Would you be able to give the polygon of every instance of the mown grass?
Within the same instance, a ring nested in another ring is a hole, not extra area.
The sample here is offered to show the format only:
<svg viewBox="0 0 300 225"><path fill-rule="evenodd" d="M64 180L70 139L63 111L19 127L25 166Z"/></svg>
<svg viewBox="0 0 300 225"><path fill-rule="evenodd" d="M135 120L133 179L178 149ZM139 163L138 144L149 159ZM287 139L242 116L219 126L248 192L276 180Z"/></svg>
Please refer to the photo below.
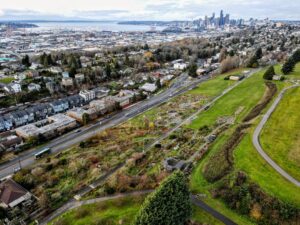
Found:
<svg viewBox="0 0 300 225"><path fill-rule="evenodd" d="M144 200L145 194L140 196L124 197L119 199L109 200L97 203L82 206L78 208L69 211L65 213L51 222L50 221L49 225L99 225L97 224L106 225L120 225L118 224L127 225L131 225ZM193 205L193 213L192 218L193 220L203 224L218 225L222 223L213 217L209 214L197 207Z"/></svg>
<svg viewBox="0 0 300 225"><path fill-rule="evenodd" d="M289 183L267 164L260 156L252 145L251 139L253 130L259 121L259 119L254 121L255 123L241 142L234 150L234 164L233 173L241 170L247 173L250 179L259 185L264 191L272 196L277 197L281 200L299 206L300 202L300 195L297 195L298 192L297 187ZM262 87L263 83L262 77L263 71L262 71L249 79L246 83L242 84L227 94L208 110L200 114L196 120L194 120L190 127L197 129L205 125L213 125L218 117L223 116L232 115L239 106L245 107L241 114L237 117L236 122L239 123L250 109L251 110L263 95L264 92ZM234 124L231 128L221 135L217 139L210 149L208 153L202 161L200 161L193 171L190 181L190 186L193 192L202 193L206 194L208 196L203 200L208 203L208 204L229 217L237 223L240 224L254 224L249 218L238 214L227 208L227 206L221 201L211 197L210 191L217 187L218 183L210 183L204 179L203 173L205 166L209 161L213 155L217 154L229 138L237 124ZM279 91L290 84L281 82L275 82Z"/></svg>
<svg viewBox="0 0 300 225"><path fill-rule="evenodd" d="M190 128L198 129L205 125L210 126L214 124L219 117L226 116L234 116L235 112L240 108L243 110L236 116L236 121L240 121L246 114L261 98L265 90L264 82L262 79L263 71L261 72L257 73L243 82L243 83L236 87L216 102L211 108L206 111L202 113L190 124ZM228 81L223 80L224 83Z"/></svg>
<svg viewBox="0 0 300 225"><path fill-rule="evenodd" d="M110 200L93 204L85 205L78 208L70 211L64 214L49 224L54 225L87 225L106 224L115 225L120 224L121 220L123 225L130 225L139 209L145 197L138 196L133 197L125 197L120 199Z"/></svg>
<svg viewBox="0 0 300 225"><path fill-rule="evenodd" d="M300 181L300 115L299 111L300 101L300 88L293 88L295 89L288 90L283 98L267 122L262 131L260 138L261 143L264 149L270 157L284 169L293 176Z"/></svg>

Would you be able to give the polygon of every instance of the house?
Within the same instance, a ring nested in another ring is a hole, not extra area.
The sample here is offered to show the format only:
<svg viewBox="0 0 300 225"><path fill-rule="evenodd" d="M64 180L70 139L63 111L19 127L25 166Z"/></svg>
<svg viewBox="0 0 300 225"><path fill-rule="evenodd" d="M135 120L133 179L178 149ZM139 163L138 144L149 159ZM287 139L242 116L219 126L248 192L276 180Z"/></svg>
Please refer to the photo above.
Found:
<svg viewBox="0 0 300 225"><path fill-rule="evenodd" d="M84 90L80 91L79 95L87 102L88 102L96 98L96 95L94 90Z"/></svg>
<svg viewBox="0 0 300 225"><path fill-rule="evenodd" d="M156 91L157 90L157 86L154 84L150 83L146 83L140 88L143 90L147 92L151 92L152 93Z"/></svg>
<svg viewBox="0 0 300 225"><path fill-rule="evenodd" d="M200 68L198 68L196 72L196 73L198 76L205 75L207 72L207 70Z"/></svg>
<svg viewBox="0 0 300 225"><path fill-rule="evenodd" d="M57 113L64 112L69 109L69 105L68 101L64 100L58 100L54 101L48 104L52 107L54 113Z"/></svg>
<svg viewBox="0 0 300 225"><path fill-rule="evenodd" d="M34 91L40 91L41 90L41 86L39 84L31 83L30 83L27 88L29 89L27 90L31 92Z"/></svg>
<svg viewBox="0 0 300 225"><path fill-rule="evenodd" d="M15 135L15 133L8 131L0 134L0 150L4 151L12 149L16 146L22 143L22 138L19 137Z"/></svg>
<svg viewBox="0 0 300 225"><path fill-rule="evenodd" d="M83 74L77 74L76 73L75 78L76 83L82 83L85 79L85 75Z"/></svg>
<svg viewBox="0 0 300 225"><path fill-rule="evenodd" d="M48 116L52 115L53 114L53 110L51 106L49 105L51 104L41 104L37 105L32 107L32 108L34 112L35 118L36 121L44 119Z"/></svg>
<svg viewBox="0 0 300 225"><path fill-rule="evenodd" d="M65 100L68 101L69 106L70 110L71 108L83 106L84 102L85 102L84 98L79 95L75 95L67 97L66 96Z"/></svg>
<svg viewBox="0 0 300 225"><path fill-rule="evenodd" d="M35 70L30 70L26 72L26 76L29 78L34 78L39 76L39 72Z"/></svg>
<svg viewBox="0 0 300 225"><path fill-rule="evenodd" d="M52 73L57 74L62 73L62 69L59 67L53 67L49 68L49 71Z"/></svg>
<svg viewBox="0 0 300 225"><path fill-rule="evenodd" d="M27 77L25 73L19 73L21 74L16 74L15 73L14 78L21 81L22 80L26 79L26 77Z"/></svg>
<svg viewBox="0 0 300 225"><path fill-rule="evenodd" d="M24 188L20 185L11 179L7 179L0 184L0 206L2 206L4 208L13 208L23 202L28 200L32 197L31 193Z"/></svg>
<svg viewBox="0 0 300 225"><path fill-rule="evenodd" d="M104 97L108 95L110 91L111 90L105 87L99 87L92 90L95 92L96 98L97 98L99 99Z"/></svg>
<svg viewBox="0 0 300 225"><path fill-rule="evenodd" d="M62 80L62 85L66 87L73 86L73 78L69 77L63 77Z"/></svg>
<svg viewBox="0 0 300 225"><path fill-rule="evenodd" d="M9 114L7 114L5 115L0 117L0 131L2 131L11 130L13 126L13 122L12 119Z"/></svg>
<svg viewBox="0 0 300 225"><path fill-rule="evenodd" d="M175 170L184 170L187 166L187 162L170 157L170 158L165 159L163 163L164 168L169 172L171 172Z"/></svg>
<svg viewBox="0 0 300 225"><path fill-rule="evenodd" d="M4 85L4 90L8 92L9 93L20 93L22 90L21 85L18 83L14 82L9 84L5 86Z"/></svg>
<svg viewBox="0 0 300 225"><path fill-rule="evenodd" d="M185 63L175 63L174 65L174 69L179 70L183 70L187 68L187 64Z"/></svg>
<svg viewBox="0 0 300 225"><path fill-rule="evenodd" d="M28 119L29 117L26 111L22 110L18 110L20 111L17 111L9 113L10 118L11 118L13 123L15 127L18 127L26 124L27 122L28 124Z"/></svg>
<svg viewBox="0 0 300 225"><path fill-rule="evenodd" d="M55 82L51 81L49 82L47 82L46 85L47 90L52 94L58 91L59 91L59 84L58 86Z"/></svg>
<svg viewBox="0 0 300 225"><path fill-rule="evenodd" d="M62 77L65 78L69 78L69 72L65 71L66 72L62 72Z"/></svg>

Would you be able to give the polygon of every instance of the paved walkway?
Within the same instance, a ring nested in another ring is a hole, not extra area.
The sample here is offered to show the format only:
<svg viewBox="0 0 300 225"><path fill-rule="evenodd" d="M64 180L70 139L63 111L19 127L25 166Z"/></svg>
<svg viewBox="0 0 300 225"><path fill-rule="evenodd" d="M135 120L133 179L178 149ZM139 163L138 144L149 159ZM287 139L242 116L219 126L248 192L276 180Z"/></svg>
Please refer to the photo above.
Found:
<svg viewBox="0 0 300 225"><path fill-rule="evenodd" d="M294 178L284 170L266 154L261 145L259 140L259 136L262 130L262 129L270 117L273 112L276 108L283 97L285 92L290 89L293 88L300 87L299 83L294 85L286 88L282 90L272 105L267 112L263 117L261 121L255 130L252 139L253 144L258 152L268 163L270 165L280 174L289 181L294 184L298 187L300 187L300 182Z"/></svg>
<svg viewBox="0 0 300 225"><path fill-rule="evenodd" d="M66 212L73 209L80 207L84 205L92 204L106 201L111 200L117 199L130 196L137 196L151 193L154 190L142 190L144 191L139 191L120 194L109 196L98 198L80 201L73 201L66 204L52 213L42 221L40 223L41 225L45 225ZM197 198L195 195L191 195L190 197L193 204L205 211L211 215L215 218L227 225L237 225L233 221L217 211L209 206L205 203Z"/></svg>

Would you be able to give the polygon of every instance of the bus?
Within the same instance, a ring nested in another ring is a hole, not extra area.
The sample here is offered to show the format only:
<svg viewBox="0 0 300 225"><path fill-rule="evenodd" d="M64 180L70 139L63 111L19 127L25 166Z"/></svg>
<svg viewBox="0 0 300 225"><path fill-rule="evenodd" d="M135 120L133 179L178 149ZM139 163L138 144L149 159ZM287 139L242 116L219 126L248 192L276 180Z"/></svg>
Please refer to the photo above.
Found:
<svg viewBox="0 0 300 225"><path fill-rule="evenodd" d="M47 155L51 153L51 148L46 148L42 150L35 154L35 159L37 159L41 158L45 155Z"/></svg>

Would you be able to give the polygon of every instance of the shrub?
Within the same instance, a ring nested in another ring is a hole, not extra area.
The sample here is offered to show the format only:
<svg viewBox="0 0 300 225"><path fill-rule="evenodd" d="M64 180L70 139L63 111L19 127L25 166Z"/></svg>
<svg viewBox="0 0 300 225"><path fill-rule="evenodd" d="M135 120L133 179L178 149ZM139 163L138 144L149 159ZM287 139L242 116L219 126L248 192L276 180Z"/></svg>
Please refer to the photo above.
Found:
<svg viewBox="0 0 300 225"><path fill-rule="evenodd" d="M147 225L151 224L160 225L174 225L176 224L181 225L185 224L191 215L191 206L189 198L189 192L184 174L181 172L177 171L167 178L154 193L150 194L146 199L141 208L137 216L135 221L135 225Z"/></svg>

